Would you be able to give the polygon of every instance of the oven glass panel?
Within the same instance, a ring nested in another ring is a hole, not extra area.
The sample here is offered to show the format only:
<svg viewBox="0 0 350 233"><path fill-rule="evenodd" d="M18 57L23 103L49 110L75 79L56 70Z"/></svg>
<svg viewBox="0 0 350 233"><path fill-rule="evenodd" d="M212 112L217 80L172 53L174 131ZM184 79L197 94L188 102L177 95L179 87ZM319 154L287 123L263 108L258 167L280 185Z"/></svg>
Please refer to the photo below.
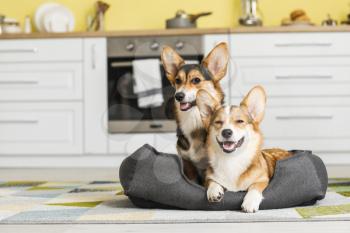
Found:
<svg viewBox="0 0 350 233"><path fill-rule="evenodd" d="M133 72L131 63L134 58L110 58L108 63L110 64L114 63L129 64L118 67L113 67L109 64L108 73L108 94L109 116L109 120L147 120L158 119L156 120L174 119L174 100L173 96L175 91L166 77L163 67L160 65L162 80L162 90L164 101L163 106L148 108L139 108L137 96L133 90L134 83Z"/></svg>

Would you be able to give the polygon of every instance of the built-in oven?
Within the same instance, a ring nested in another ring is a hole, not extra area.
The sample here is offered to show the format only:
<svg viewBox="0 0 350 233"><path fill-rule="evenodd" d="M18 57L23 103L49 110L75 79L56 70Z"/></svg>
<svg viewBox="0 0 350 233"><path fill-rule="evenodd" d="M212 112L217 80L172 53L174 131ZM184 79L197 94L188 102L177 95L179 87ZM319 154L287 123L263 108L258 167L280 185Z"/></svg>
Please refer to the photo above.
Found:
<svg viewBox="0 0 350 233"><path fill-rule="evenodd" d="M133 68L133 61L139 59L160 59L160 54L163 46L167 45L173 48L184 58L187 63L199 63L203 57L203 44L201 36L166 36L154 37L146 36L144 37L133 37L109 38L107 43L108 51L108 102L109 132L114 133L160 132L174 132L176 129L176 123L174 119L174 89L171 85L166 77L162 66L159 60L159 66L161 78L161 94L163 98L163 103L159 106L140 107L138 103L138 95L134 92L135 80Z"/></svg>

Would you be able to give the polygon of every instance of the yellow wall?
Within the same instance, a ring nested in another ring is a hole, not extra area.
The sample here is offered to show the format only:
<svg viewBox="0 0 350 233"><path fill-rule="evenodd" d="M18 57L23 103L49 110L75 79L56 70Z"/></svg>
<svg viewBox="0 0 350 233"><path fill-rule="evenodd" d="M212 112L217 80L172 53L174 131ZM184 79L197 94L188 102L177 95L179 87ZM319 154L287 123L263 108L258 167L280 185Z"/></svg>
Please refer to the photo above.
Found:
<svg viewBox="0 0 350 233"><path fill-rule="evenodd" d="M184 9L189 12L213 11L213 15L199 20L199 27L229 27L236 26L240 11L240 0L104 0L112 5L106 16L106 30L133 29L142 29L163 28L165 23L165 19L172 17L177 9ZM279 25L282 18L288 16L290 11L297 8L305 9L312 20L319 25L329 12L336 20L344 20L350 11L350 0L260 0L259 2L265 26ZM39 5L48 0L0 0L0 13L17 19L23 22L24 17L28 14L32 16ZM84 30L86 26L86 16L93 11L93 5L96 0L55 0L70 8L74 13L76 20L76 31Z"/></svg>

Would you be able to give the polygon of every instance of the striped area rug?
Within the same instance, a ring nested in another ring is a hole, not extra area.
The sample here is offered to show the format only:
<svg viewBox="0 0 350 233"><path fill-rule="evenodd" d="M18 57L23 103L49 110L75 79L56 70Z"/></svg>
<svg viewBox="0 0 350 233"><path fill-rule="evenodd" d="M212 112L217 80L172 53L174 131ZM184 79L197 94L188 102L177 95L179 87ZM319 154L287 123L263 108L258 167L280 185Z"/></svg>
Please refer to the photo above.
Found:
<svg viewBox="0 0 350 233"><path fill-rule="evenodd" d="M253 214L249 214L238 211L204 211L141 209L134 207L124 194L120 183L109 181L71 182L27 181L0 181L0 224L30 224L43 223L47 224L62 223L72 224L77 223L186 223L209 222L250 222L273 221L313 221L350 220L350 179L337 179L331 181L328 189L326 198L313 206L305 207L274 210L263 210Z"/></svg>

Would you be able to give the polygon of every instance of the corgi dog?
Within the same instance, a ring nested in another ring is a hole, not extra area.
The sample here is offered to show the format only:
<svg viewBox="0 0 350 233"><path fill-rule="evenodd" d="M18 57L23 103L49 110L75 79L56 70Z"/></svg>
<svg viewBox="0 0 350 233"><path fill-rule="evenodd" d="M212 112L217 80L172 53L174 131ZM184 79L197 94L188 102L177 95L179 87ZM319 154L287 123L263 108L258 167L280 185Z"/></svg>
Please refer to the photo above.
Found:
<svg viewBox="0 0 350 233"><path fill-rule="evenodd" d="M209 161L209 165L206 174L207 197L209 202L219 202L223 198L225 190L234 192L243 191L247 191L242 204L242 210L250 213L258 211L259 206L263 199L262 193L267 186L274 173L276 162L292 155L288 152L281 149L276 149L262 150L263 136L259 126L263 119L265 110L266 100L266 95L264 89L260 86L256 86L246 95L239 106L223 106L207 92L202 90L197 93L197 104L204 124L208 131L207 142L206 143Z"/></svg>
<svg viewBox="0 0 350 233"><path fill-rule="evenodd" d="M219 82L226 74L229 57L228 47L226 43L220 43L206 56L200 64L185 64L185 62L177 52L170 47L165 46L161 54L161 59L167 78L175 89L175 116L178 128L177 133L178 140L176 145L178 153L181 157L183 162L185 175L192 181L198 181L205 173L207 166L207 156L205 144L207 133L203 125L199 110L196 104L196 100L197 92L202 89L207 91L217 103L222 103L224 98L223 92Z"/></svg>

